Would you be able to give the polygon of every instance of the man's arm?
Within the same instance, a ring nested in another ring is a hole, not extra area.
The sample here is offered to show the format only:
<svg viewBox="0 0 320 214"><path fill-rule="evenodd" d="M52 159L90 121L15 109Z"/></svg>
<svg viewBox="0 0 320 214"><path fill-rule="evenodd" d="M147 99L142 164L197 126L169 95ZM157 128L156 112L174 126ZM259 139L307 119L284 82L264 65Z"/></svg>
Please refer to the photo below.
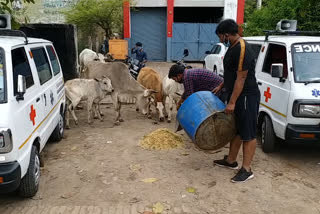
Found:
<svg viewBox="0 0 320 214"><path fill-rule="evenodd" d="M234 112L236 102L241 93L243 89L244 85L248 72L249 71L238 71L237 74L237 78L235 82L233 91L229 102L228 103L226 108L225 111L228 114L230 114Z"/></svg>
<svg viewBox="0 0 320 214"><path fill-rule="evenodd" d="M188 98L187 97L194 93L194 86L193 81L195 77L192 74L191 76L191 72L185 71L184 73L183 82L184 88L184 92L182 96L183 101L184 100Z"/></svg>

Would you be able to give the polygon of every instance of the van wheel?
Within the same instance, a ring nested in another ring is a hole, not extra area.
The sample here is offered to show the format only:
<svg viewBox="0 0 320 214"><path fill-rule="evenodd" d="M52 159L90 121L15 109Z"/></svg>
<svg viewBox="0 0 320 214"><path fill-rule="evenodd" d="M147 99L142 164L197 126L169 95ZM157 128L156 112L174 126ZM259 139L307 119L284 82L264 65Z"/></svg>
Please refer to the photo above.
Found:
<svg viewBox="0 0 320 214"><path fill-rule="evenodd" d="M273 126L271 120L269 116L265 116L263 119L262 125L261 128L261 138L262 150L266 153L270 153L275 151L276 140L276 136L274 132Z"/></svg>
<svg viewBox="0 0 320 214"><path fill-rule="evenodd" d="M60 142L64 135L64 116L61 114L59 114L59 121L53 132L50 137L50 141L55 142Z"/></svg>
<svg viewBox="0 0 320 214"><path fill-rule="evenodd" d="M38 151L36 147L37 146L32 146L31 154L28 169L26 174L22 179L20 185L18 189L18 194L23 197L32 197L37 193L40 181L40 160Z"/></svg>
<svg viewBox="0 0 320 214"><path fill-rule="evenodd" d="M214 73L218 74L217 73L217 68L218 67L214 66Z"/></svg>

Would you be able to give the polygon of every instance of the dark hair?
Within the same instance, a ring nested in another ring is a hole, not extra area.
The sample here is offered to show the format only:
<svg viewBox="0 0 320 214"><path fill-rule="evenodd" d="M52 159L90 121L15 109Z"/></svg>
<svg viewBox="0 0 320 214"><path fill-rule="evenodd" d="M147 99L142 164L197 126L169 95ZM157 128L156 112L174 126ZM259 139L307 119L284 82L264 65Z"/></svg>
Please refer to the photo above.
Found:
<svg viewBox="0 0 320 214"><path fill-rule="evenodd" d="M177 77L178 74L182 74L184 72L184 68L181 66L177 64L173 64L175 65L172 65L169 71L168 77L171 79L171 78L176 77Z"/></svg>
<svg viewBox="0 0 320 214"><path fill-rule="evenodd" d="M141 47L142 47L142 43L141 42L137 42L136 45L136 46Z"/></svg>
<svg viewBox="0 0 320 214"><path fill-rule="evenodd" d="M217 36L219 34L225 34L227 33L233 35L238 33L238 25L234 20L230 19L226 19L226 20L221 21L218 25L215 32L216 32Z"/></svg>

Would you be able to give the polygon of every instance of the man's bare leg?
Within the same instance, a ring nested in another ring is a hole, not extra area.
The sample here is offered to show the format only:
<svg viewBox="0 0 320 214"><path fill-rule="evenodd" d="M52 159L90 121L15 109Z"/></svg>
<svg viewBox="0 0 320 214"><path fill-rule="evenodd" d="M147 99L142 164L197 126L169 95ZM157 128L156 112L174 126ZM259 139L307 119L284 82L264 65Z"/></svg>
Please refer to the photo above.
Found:
<svg viewBox="0 0 320 214"><path fill-rule="evenodd" d="M230 143L229 154L227 160L228 163L234 163L236 160L242 143L241 139L239 135L238 135L234 137Z"/></svg>
<svg viewBox="0 0 320 214"><path fill-rule="evenodd" d="M244 141L243 144L243 162L242 166L248 171L250 171L251 162L252 162L255 153L256 147L256 139L254 139L250 141Z"/></svg>

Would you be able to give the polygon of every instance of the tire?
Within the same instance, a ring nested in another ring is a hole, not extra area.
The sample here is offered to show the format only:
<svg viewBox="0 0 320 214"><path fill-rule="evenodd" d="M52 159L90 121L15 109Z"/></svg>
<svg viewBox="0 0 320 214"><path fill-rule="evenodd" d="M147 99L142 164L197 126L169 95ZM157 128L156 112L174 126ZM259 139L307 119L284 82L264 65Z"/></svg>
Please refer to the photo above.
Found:
<svg viewBox="0 0 320 214"><path fill-rule="evenodd" d="M52 133L50 137L50 141L54 142L58 142L61 141L64 135L64 117L60 112L59 117L59 121L57 125Z"/></svg>
<svg viewBox="0 0 320 214"><path fill-rule="evenodd" d="M39 187L40 179L40 159L39 154L37 148L33 144L31 151L30 160L27 172L23 178L22 179L20 185L18 189L18 194L23 197L33 197L37 192Z"/></svg>
<svg viewBox="0 0 320 214"><path fill-rule="evenodd" d="M263 121L261 127L261 143L263 152L267 153L271 153L275 151L276 141L277 140L274 131L273 127L272 122L269 116L264 116Z"/></svg>

